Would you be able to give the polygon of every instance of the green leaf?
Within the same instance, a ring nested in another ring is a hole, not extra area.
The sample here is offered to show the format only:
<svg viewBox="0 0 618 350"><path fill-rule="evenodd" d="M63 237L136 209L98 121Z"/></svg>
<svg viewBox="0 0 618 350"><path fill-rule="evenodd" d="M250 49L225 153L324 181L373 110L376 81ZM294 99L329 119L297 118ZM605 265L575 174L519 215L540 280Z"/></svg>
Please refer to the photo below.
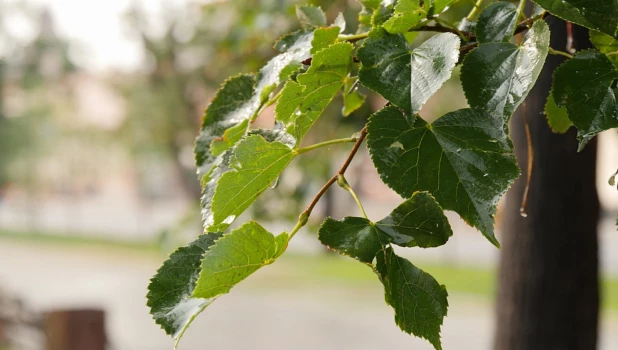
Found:
<svg viewBox="0 0 618 350"><path fill-rule="evenodd" d="M242 121L243 117L238 117L244 106L250 102L253 97L254 87L256 83L255 79L253 75L241 75L228 79L219 90L206 110L203 120L202 126L202 130L196 141L195 150L195 157L198 168L202 168L200 173L207 173L215 160L215 157L224 151L229 145L230 138L225 136L225 132L229 129L239 125ZM218 142L217 146L211 149L212 142Z"/></svg>
<svg viewBox="0 0 618 350"><path fill-rule="evenodd" d="M366 99L365 95L358 92L356 85L358 78L355 77L353 78L348 77L344 83L343 92L343 103L342 114L345 118L361 107L364 103Z"/></svg>
<svg viewBox="0 0 618 350"><path fill-rule="evenodd" d="M368 125L368 145L371 156L383 182L405 198L410 198L415 191L429 191L445 210L453 210L472 226L477 227L495 246L499 245L494 235L493 218L498 200L518 176L519 172L509 141L505 133L504 120L501 116L474 109L465 109L446 114L430 125L419 117L411 116L394 107L387 107L371 116Z"/></svg>
<svg viewBox="0 0 618 350"><path fill-rule="evenodd" d="M489 5L482 13L477 21L476 32L478 43L499 42L508 42L512 37L517 24L518 14L517 8L513 3L502 1Z"/></svg>
<svg viewBox="0 0 618 350"><path fill-rule="evenodd" d="M612 128L618 127L618 107L615 94L611 87L614 80L618 78L618 73L615 67L606 56L596 50L587 50L579 53L572 59L565 62L554 73L554 82L553 95L558 106L566 106L569 118L578 129L579 149L583 148L587 142L600 132Z"/></svg>
<svg viewBox="0 0 618 350"><path fill-rule="evenodd" d="M286 232L276 237L254 221L250 221L237 229L217 240L203 256L200 275L192 295L193 298L212 299L227 293L237 284L262 267L270 264L285 251L288 241L288 236Z"/></svg>
<svg viewBox="0 0 618 350"><path fill-rule="evenodd" d="M274 182L296 154L290 145L277 141L268 142L262 135L253 134L243 140L233 149L229 169L221 174L216 184L216 189L212 198L210 206L204 206L203 214L205 227L211 230L223 231L263 192Z"/></svg>
<svg viewBox="0 0 618 350"><path fill-rule="evenodd" d="M377 253L377 266L376 271L384 285L386 302L393 307L395 314L395 323L405 332L426 339L438 350L442 350L440 337L440 333L444 318L447 314L448 305L446 288L438 283L432 276L415 266L406 259L396 255L391 248L386 248L383 254Z"/></svg>
<svg viewBox="0 0 618 350"><path fill-rule="evenodd" d="M415 192L411 199L407 200L400 205L388 216L374 224L366 218L352 217L347 217L341 222L328 217L319 229L319 238L321 243L343 255L349 256L367 264L371 264L377 252L381 250L387 243L393 243L405 247L421 247L425 248L441 246L452 236L452 230L442 209L431 195L426 192Z"/></svg>
<svg viewBox="0 0 618 350"><path fill-rule="evenodd" d="M311 54L314 55L319 51L335 43L340 32L340 27L329 27L327 28L322 28L315 30L314 35L312 42Z"/></svg>
<svg viewBox="0 0 618 350"><path fill-rule="evenodd" d="M422 6L420 0L399 0L395 6L393 15L383 24L384 29L390 33L394 34L407 32L411 28L421 22L427 15L426 8Z"/></svg>
<svg viewBox="0 0 618 350"><path fill-rule="evenodd" d="M381 28L376 28L370 32L368 38L359 49L357 53L357 57L362 63L359 73L360 82L366 87L378 93L395 105L410 111L410 81L411 77L410 58L410 50L404 36L399 34L395 35L391 35Z"/></svg>
<svg viewBox="0 0 618 350"><path fill-rule="evenodd" d="M326 26L326 18L325 14L320 7L316 7L309 5L298 5L296 8L296 14L302 28L307 29L311 29Z"/></svg>
<svg viewBox="0 0 618 350"><path fill-rule="evenodd" d="M461 80L465 94L471 107L482 109L502 116L507 120L524 100L534 85L544 64L548 52L549 42L549 30L547 24L543 21L537 21L526 35L521 46L508 43L490 43L481 45L469 53L464 60L461 72Z"/></svg>
<svg viewBox="0 0 618 350"><path fill-rule="evenodd" d="M195 145L196 163L202 182L206 181L203 177L210 172L217 161L217 156L213 155L211 145L213 141L226 140L222 143L218 142L215 148L215 153L221 155L228 148L233 146L229 133L237 136L238 128L227 134L229 138L225 139L225 133L228 129L236 127L252 117L267 100L269 95L281 81L281 72L288 69L291 64L299 63L311 56L310 51L313 38L313 32L298 32L291 35L279 45L280 50L285 48L285 52L271 59L259 72L256 77L249 75L242 75L228 80L218 92L212 102L206 110L200 134Z"/></svg>
<svg viewBox="0 0 618 350"><path fill-rule="evenodd" d="M230 148L240 140L245 134L248 128L249 120L247 119L237 125L225 130L222 137L214 139L211 144L211 152L214 157L218 156Z"/></svg>
<svg viewBox="0 0 618 350"><path fill-rule="evenodd" d="M433 7L427 10L427 11L429 15L437 15L448 9L448 8L459 0L435 0L431 1L425 1L425 6L426 8L430 6Z"/></svg>
<svg viewBox="0 0 618 350"><path fill-rule="evenodd" d="M410 62L411 72L411 85L410 90L411 112L416 114L432 95L450 78L452 71L456 64L459 58L460 38L452 33L443 33L434 36L423 43L417 48L412 51Z"/></svg>
<svg viewBox="0 0 618 350"><path fill-rule="evenodd" d="M286 52L289 49L297 42L301 39L305 38L308 35L312 35L313 31L311 30L306 30L302 29L297 31L287 34L279 38L275 43L273 47L278 51L282 53Z"/></svg>
<svg viewBox="0 0 618 350"><path fill-rule="evenodd" d="M410 50L405 37L400 34L392 35L379 28L372 31L362 47L358 50L357 57L363 63L359 73L360 81L363 85L380 94L395 105L408 111L418 111L422 106L439 88L450 76L452 70L458 59L460 41L454 34L448 33L439 34L431 38L414 50Z"/></svg>
<svg viewBox="0 0 618 350"><path fill-rule="evenodd" d="M572 121L568 118L568 114L566 108L557 106L554 99L553 94L550 94L548 98L547 102L545 106L545 112L547 119L549 125L553 132L563 134L567 132L569 128L573 125Z"/></svg>
<svg viewBox="0 0 618 350"><path fill-rule="evenodd" d="M343 255L349 256L367 264L371 264L376 254L388 241L383 232L377 229L372 222L365 218L351 217L346 217L341 222L328 217L323 223L318 232L320 242L325 245Z"/></svg>
<svg viewBox="0 0 618 350"><path fill-rule="evenodd" d="M163 264L151 280L148 287L147 304L157 324L161 325L168 335L172 336L176 346L185 331L195 317L209 305L212 299L198 298L192 297L199 274L202 257L207 250L221 237L221 233L210 233L199 236L197 240L184 247L178 248Z"/></svg>
<svg viewBox="0 0 618 350"><path fill-rule="evenodd" d="M533 0L552 14L565 20L571 22L605 33L614 37L618 37L618 1L614 0Z"/></svg>
<svg viewBox="0 0 618 350"><path fill-rule="evenodd" d="M393 16L394 10L395 1L383 0L380 4L378 8L374 11L371 17L371 26L375 28L381 26Z"/></svg>
<svg viewBox="0 0 618 350"><path fill-rule="evenodd" d="M376 223L376 227L389 237L391 242L404 247L413 247L417 246L422 248L437 247L445 244L453 233L447 218L444 214L442 209L433 197L428 192L415 192L410 199L400 205L386 217Z"/></svg>
<svg viewBox="0 0 618 350"><path fill-rule="evenodd" d="M349 43L337 43L319 51L313 56L311 65L306 72L297 76L297 82L289 81L282 90L280 100L276 107L276 119L286 125L288 133L294 136L298 143L311 127L343 85L352 67L352 55L353 45Z"/></svg>
<svg viewBox="0 0 618 350"><path fill-rule="evenodd" d="M593 44L600 52L604 53L613 64L618 68L618 40L608 35L595 31L590 31L590 39Z"/></svg>

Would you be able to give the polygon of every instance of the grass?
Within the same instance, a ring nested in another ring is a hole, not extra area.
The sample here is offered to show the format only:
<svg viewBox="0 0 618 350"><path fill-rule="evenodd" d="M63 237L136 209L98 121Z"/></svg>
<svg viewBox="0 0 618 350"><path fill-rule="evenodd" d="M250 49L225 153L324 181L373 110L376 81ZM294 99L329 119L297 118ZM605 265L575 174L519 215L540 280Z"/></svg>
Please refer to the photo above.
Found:
<svg viewBox="0 0 618 350"><path fill-rule="evenodd" d="M281 261L274 265L285 266L285 270L291 275L294 270L296 275L301 274L303 279L308 279L307 283L335 281L339 283L357 284L376 283L377 279L371 269L350 259L346 259L333 255L315 256L304 256L287 254L281 257ZM496 287L496 270L457 265L448 265L422 262L417 262L416 265L432 275L442 284L446 285L450 294L464 294L478 297L483 300L490 302L494 302ZM618 311L618 277L604 277L602 281L602 310Z"/></svg>
<svg viewBox="0 0 618 350"><path fill-rule="evenodd" d="M301 288L308 286L336 284L341 286L358 287L368 287L380 288L375 275L370 268L351 259L342 258L334 254L329 254L310 256L289 253L283 255L278 262L268 269L269 286L287 286L294 285ZM419 267L431 274L442 284L446 285L450 294L463 294L477 297L488 302L493 302L495 296L496 282L496 270L450 264L442 264L421 262L413 262ZM101 249L131 250L132 252L150 254L161 254L159 246L155 243L137 242L120 242L82 236L57 235L36 233L21 233L0 231L0 240L6 240L19 241L34 244L60 245L64 247L85 247ZM618 311L618 278L605 276L602 280L602 310Z"/></svg>
<svg viewBox="0 0 618 350"><path fill-rule="evenodd" d="M135 251L152 252L157 252L161 250L155 242L132 241L114 241L107 239L81 235L77 234L58 234L51 232L42 233L36 232L18 232L14 231L0 230L0 239L24 242L34 244L60 245L66 247L93 247L102 248L123 249Z"/></svg>

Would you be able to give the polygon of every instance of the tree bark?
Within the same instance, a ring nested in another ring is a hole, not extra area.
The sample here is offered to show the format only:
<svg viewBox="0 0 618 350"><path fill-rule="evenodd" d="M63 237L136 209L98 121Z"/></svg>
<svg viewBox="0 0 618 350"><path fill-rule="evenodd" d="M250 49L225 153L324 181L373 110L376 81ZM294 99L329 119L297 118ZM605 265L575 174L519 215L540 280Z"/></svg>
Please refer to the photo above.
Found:
<svg viewBox="0 0 618 350"><path fill-rule="evenodd" d="M577 153L576 131L572 129L564 135L553 134L542 111L552 84L552 72L565 60L560 56L549 56L537 83L523 106L512 119L511 132L520 166L523 174L508 193L504 219L497 303L497 329L494 346L496 350L593 350L597 345L599 297L597 224L599 216L599 203L595 185L596 171L596 141L591 141L582 152ZM529 123L534 159L526 217L520 216L520 207L526 183L527 155L527 142L524 121L524 112ZM549 18L548 23L552 32L551 47L564 51L567 45L567 24L556 18ZM573 25L574 47L579 50L590 46L586 29Z"/></svg>

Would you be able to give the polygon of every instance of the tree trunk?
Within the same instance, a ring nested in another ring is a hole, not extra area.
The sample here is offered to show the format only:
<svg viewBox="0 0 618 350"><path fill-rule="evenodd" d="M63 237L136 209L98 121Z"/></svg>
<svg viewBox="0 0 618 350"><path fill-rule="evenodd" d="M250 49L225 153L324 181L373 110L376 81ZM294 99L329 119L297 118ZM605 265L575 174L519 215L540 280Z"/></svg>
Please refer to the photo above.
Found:
<svg viewBox="0 0 618 350"><path fill-rule="evenodd" d="M511 125L512 136L523 175L508 193L503 231L497 304L497 329L494 348L498 350L576 350L594 350L597 345L598 312L599 302L597 223L599 215L599 204L595 185L596 171L596 141L591 141L582 153L577 153L576 131L572 129L564 135L553 134L542 111L551 87L553 70L565 59L560 56L549 56L536 85L524 105L513 118ZM526 113L530 128L534 159L526 217L520 216L520 207L526 182L527 156L527 143L523 113ZM553 17L548 19L552 33L551 47L561 50L567 47L567 24ZM590 46L587 30L573 25L574 47L579 50Z"/></svg>

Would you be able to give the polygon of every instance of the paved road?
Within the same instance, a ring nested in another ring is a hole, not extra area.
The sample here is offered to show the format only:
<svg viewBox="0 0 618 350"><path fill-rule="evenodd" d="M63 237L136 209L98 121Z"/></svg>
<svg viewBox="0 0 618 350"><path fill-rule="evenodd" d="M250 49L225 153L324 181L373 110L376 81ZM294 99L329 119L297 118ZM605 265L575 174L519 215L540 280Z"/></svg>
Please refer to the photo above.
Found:
<svg viewBox="0 0 618 350"><path fill-rule="evenodd" d="M200 317L186 335L179 350L227 349L278 350L331 350L352 349L367 350L393 348L427 350L432 349L426 342L403 334L393 324L391 310L385 306L379 285L361 288L330 282L309 288L289 285L282 281L276 263L261 271L215 303ZM144 298L145 290L149 278L161 262L162 257L120 250L62 248L55 246L10 242L4 239L0 241L0 280L3 286L20 295L36 309L101 306L109 312L107 325L111 338L113 350L171 350L171 342L149 317ZM475 350L490 349L492 329L492 307L475 298L458 295L450 297L451 307L443 329L444 349ZM604 323L603 349L618 349L618 317Z"/></svg>

